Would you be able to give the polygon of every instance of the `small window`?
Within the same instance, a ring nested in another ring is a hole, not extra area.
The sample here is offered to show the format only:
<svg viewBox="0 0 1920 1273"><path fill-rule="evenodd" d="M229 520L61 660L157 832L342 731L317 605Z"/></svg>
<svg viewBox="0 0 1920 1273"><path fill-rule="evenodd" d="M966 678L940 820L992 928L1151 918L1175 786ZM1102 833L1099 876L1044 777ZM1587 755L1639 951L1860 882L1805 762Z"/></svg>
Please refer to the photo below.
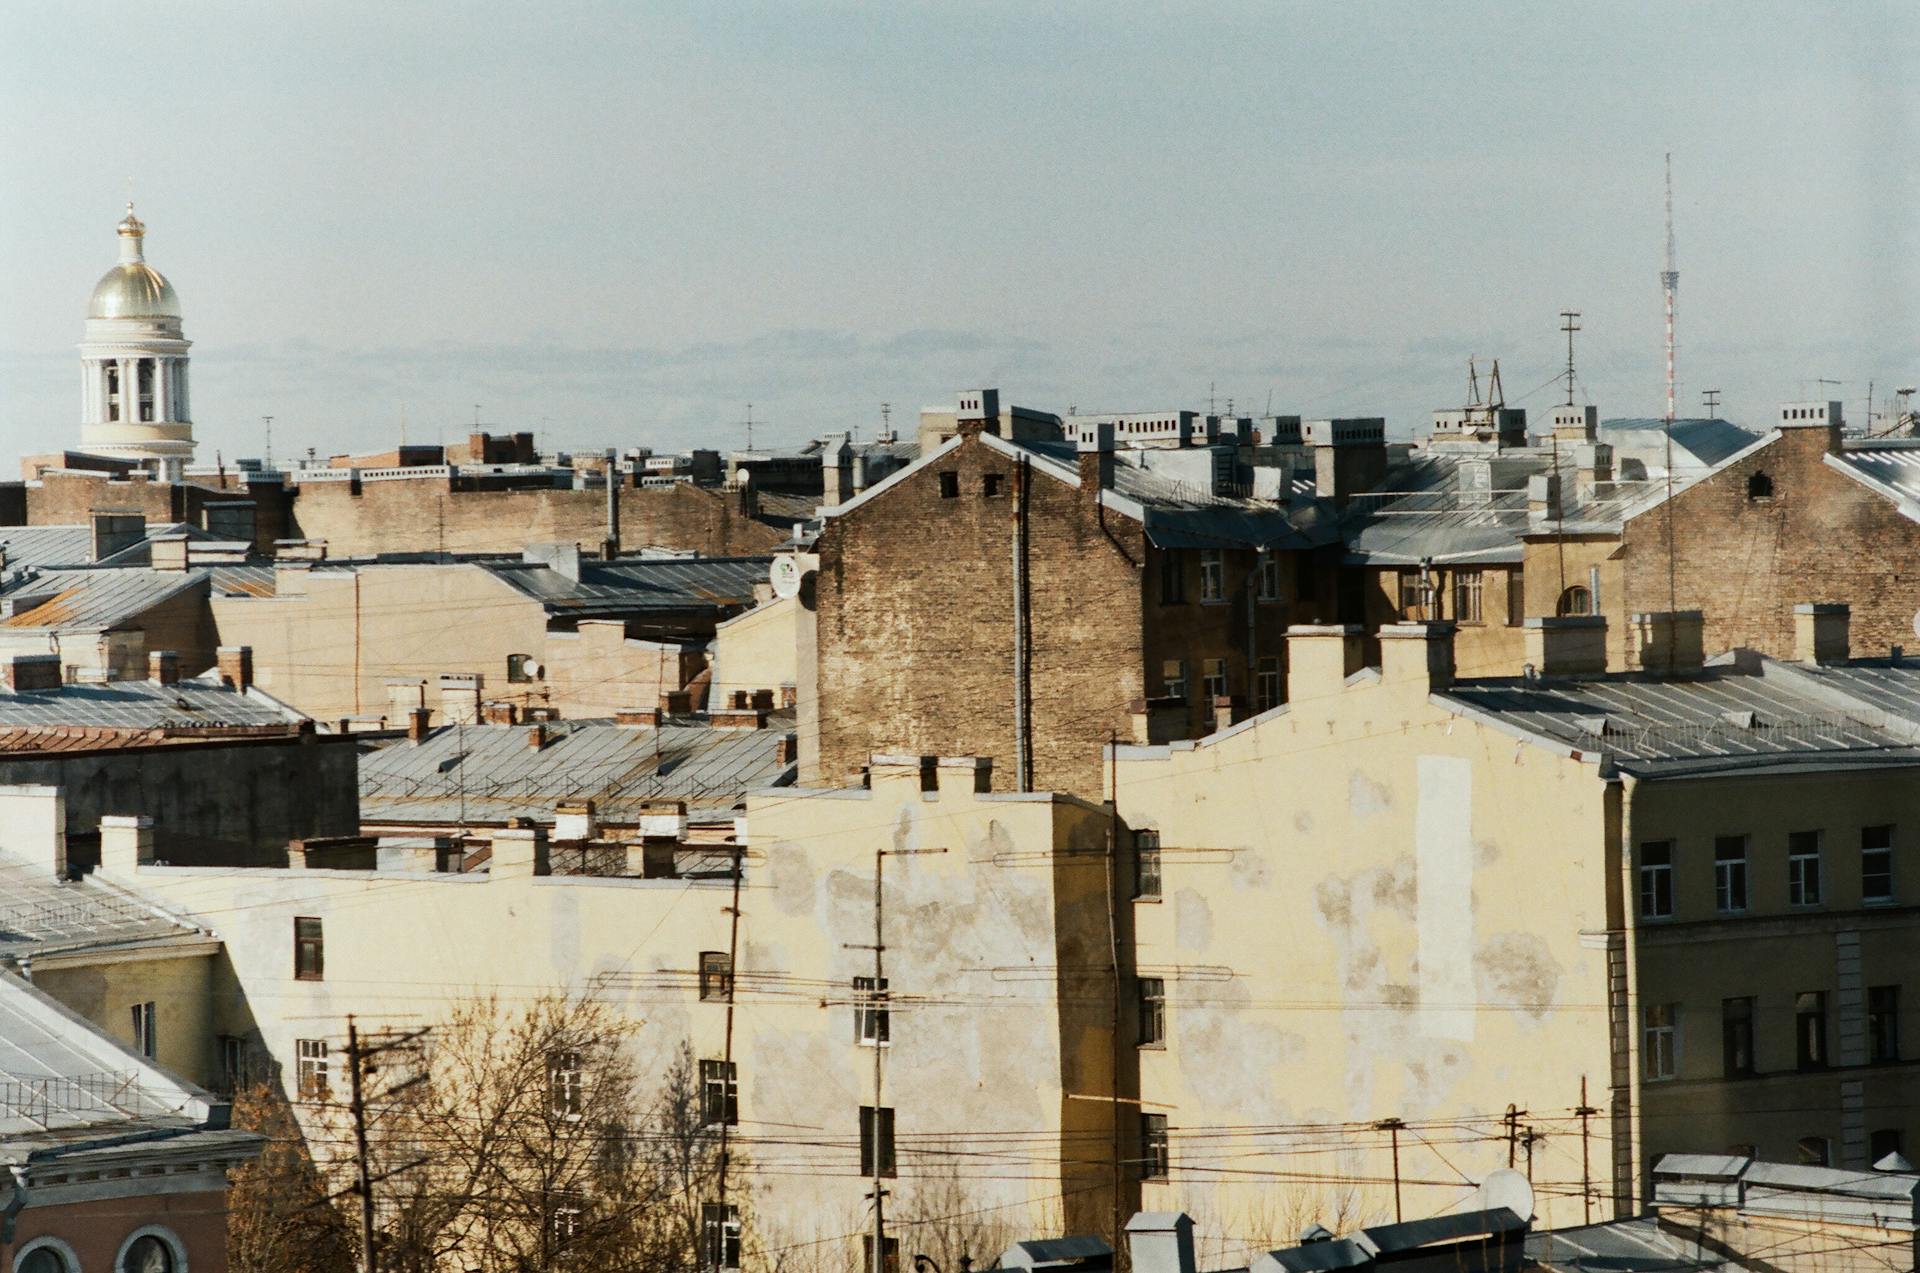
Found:
<svg viewBox="0 0 1920 1273"><path fill-rule="evenodd" d="M702 1121L706 1126L737 1125L737 1063L731 1061L702 1059L699 1064L700 1073Z"/></svg>
<svg viewBox="0 0 1920 1273"><path fill-rule="evenodd" d="M1277 554L1270 551L1260 553L1257 575L1257 599L1262 602L1279 602L1282 598L1282 566Z"/></svg>
<svg viewBox="0 0 1920 1273"><path fill-rule="evenodd" d="M1747 498L1751 501L1760 501L1772 499L1774 492L1773 481L1766 472L1755 472L1747 479Z"/></svg>
<svg viewBox="0 0 1920 1273"><path fill-rule="evenodd" d="M152 1001L132 1005L131 1012L134 1050L149 1060L157 1059L156 1003Z"/></svg>
<svg viewBox="0 0 1920 1273"><path fill-rule="evenodd" d="M548 1055L548 1082L549 1106L551 1113L564 1119L577 1120L583 1112L584 1072L581 1053L574 1050L561 1050Z"/></svg>
<svg viewBox="0 0 1920 1273"><path fill-rule="evenodd" d="M535 680L533 669L536 665L533 655L521 653L507 655L507 678L510 683L529 683Z"/></svg>
<svg viewBox="0 0 1920 1273"><path fill-rule="evenodd" d="M1201 598L1203 602L1215 602L1225 600L1225 577L1224 554L1221 550L1202 550L1200 554Z"/></svg>
<svg viewBox="0 0 1920 1273"><path fill-rule="evenodd" d="M1802 1070L1819 1070L1827 1066L1827 1017L1825 992L1798 993L1795 1003L1796 1027L1796 1055L1797 1067Z"/></svg>
<svg viewBox="0 0 1920 1273"><path fill-rule="evenodd" d="M1004 495L1004 475L997 473L986 473L982 475L981 489L982 495L987 498L996 498Z"/></svg>
<svg viewBox="0 0 1920 1273"><path fill-rule="evenodd" d="M174 1273L180 1262L175 1245L159 1235L149 1232L134 1239L127 1247L120 1260L119 1273Z"/></svg>
<svg viewBox="0 0 1920 1273"><path fill-rule="evenodd" d="M739 1267L741 1255L741 1225L738 1206L706 1201L702 1206L702 1245L703 1267L710 1269L734 1269Z"/></svg>
<svg viewBox="0 0 1920 1273"><path fill-rule="evenodd" d="M940 495L944 499L953 499L959 496L959 474L955 471L942 471L938 474Z"/></svg>
<svg viewBox="0 0 1920 1273"><path fill-rule="evenodd" d="M1227 695L1226 661L1222 658L1208 658L1203 661L1203 693L1209 705L1218 698Z"/></svg>
<svg viewBox="0 0 1920 1273"><path fill-rule="evenodd" d="M221 1089L223 1094L231 1096L246 1090L252 1083L245 1040L235 1036L223 1035L218 1038Z"/></svg>
<svg viewBox="0 0 1920 1273"><path fill-rule="evenodd" d="M882 1273L899 1273L899 1239L895 1237L884 1237L882 1245ZM863 1254L863 1273L873 1273L873 1239L870 1231L861 1236L861 1247Z"/></svg>
<svg viewBox="0 0 1920 1273"><path fill-rule="evenodd" d="M1677 1060L1675 1023L1677 1006L1670 1004L1648 1004L1642 1008L1643 1021L1642 1070L1645 1078L1650 1081L1671 1079L1675 1076Z"/></svg>
<svg viewBox="0 0 1920 1273"><path fill-rule="evenodd" d="M1170 1173L1170 1150L1167 1117L1161 1114L1143 1114L1140 1153L1141 1179L1165 1179Z"/></svg>
<svg viewBox="0 0 1920 1273"><path fill-rule="evenodd" d="M1163 978L1139 978L1138 983L1138 1007L1139 1015L1138 1044L1143 1047L1163 1047L1165 1043L1165 984Z"/></svg>
<svg viewBox="0 0 1920 1273"><path fill-rule="evenodd" d="M887 1005L887 978L853 977L855 1008L854 1018L856 1043L868 1046L884 1046L890 1044L890 1011Z"/></svg>
<svg viewBox="0 0 1920 1273"><path fill-rule="evenodd" d="M294 921L295 929L295 978L301 980L317 981L324 979L324 945L322 919L310 917L296 917Z"/></svg>
<svg viewBox="0 0 1920 1273"><path fill-rule="evenodd" d="M1888 1155L1903 1152L1903 1136L1900 1128L1873 1130L1870 1135L1869 1163L1876 1163Z"/></svg>
<svg viewBox="0 0 1920 1273"><path fill-rule="evenodd" d="M1797 1160L1800 1165L1825 1167L1831 1165L1831 1154L1830 1139L1820 1136L1807 1136L1799 1139L1796 1146Z"/></svg>
<svg viewBox="0 0 1920 1273"><path fill-rule="evenodd" d="M1520 569L1513 569L1507 573L1507 606L1506 625L1512 627L1518 627L1524 624L1526 602L1525 593L1524 572Z"/></svg>
<svg viewBox="0 0 1920 1273"><path fill-rule="evenodd" d="M1752 1076L1755 1072L1754 1043L1754 999L1750 997L1723 999L1723 1075L1728 1078Z"/></svg>
<svg viewBox="0 0 1920 1273"><path fill-rule="evenodd" d="M728 1001L732 995L733 984L731 956L725 952L701 952L699 959L699 996L702 1001Z"/></svg>
<svg viewBox="0 0 1920 1273"><path fill-rule="evenodd" d="M1895 900L1893 853L1893 826L1881 825L1862 828L1862 898L1865 903L1885 903Z"/></svg>
<svg viewBox="0 0 1920 1273"><path fill-rule="evenodd" d="M1401 619L1418 619L1426 603L1426 582L1419 571L1401 571L1398 576L1398 608Z"/></svg>
<svg viewBox="0 0 1920 1273"><path fill-rule="evenodd" d="M1668 918L1673 915L1673 892L1672 841L1663 840L1643 843L1640 850L1640 865L1639 874L1641 915L1649 919Z"/></svg>
<svg viewBox="0 0 1920 1273"><path fill-rule="evenodd" d="M1821 833L1817 831L1801 831L1789 833L1788 881L1789 905L1801 907L1818 906L1821 900Z"/></svg>
<svg viewBox="0 0 1920 1273"><path fill-rule="evenodd" d="M20 1258L15 1266L17 1273L80 1273L60 1247L53 1245L54 1239L37 1239L42 1245L32 1247Z"/></svg>
<svg viewBox="0 0 1920 1273"><path fill-rule="evenodd" d="M1748 907L1747 875L1747 837L1743 835L1716 837L1715 845L1716 907L1721 914L1740 914Z"/></svg>
<svg viewBox="0 0 1920 1273"><path fill-rule="evenodd" d="M1160 836L1158 830L1140 830L1135 833L1135 897L1139 899L1158 899L1162 896L1161 855Z"/></svg>
<svg viewBox="0 0 1920 1273"><path fill-rule="evenodd" d="M1185 660L1166 660L1163 664L1163 693L1165 697L1185 700L1188 695L1186 665Z"/></svg>
<svg viewBox="0 0 1920 1273"><path fill-rule="evenodd" d="M563 1246L579 1238L584 1228L586 1201L582 1195L569 1191L563 1191L553 1195L550 1229L552 1239L556 1246Z"/></svg>
<svg viewBox="0 0 1920 1273"><path fill-rule="evenodd" d="M1256 667L1255 690L1255 711L1268 711L1281 703L1282 677L1279 658L1274 656L1260 658Z"/></svg>
<svg viewBox="0 0 1920 1273"><path fill-rule="evenodd" d="M894 1177L896 1173L894 1138L894 1110L890 1107L879 1107L860 1106L861 1175L868 1176Z"/></svg>
<svg viewBox="0 0 1920 1273"><path fill-rule="evenodd" d="M1467 624L1479 624L1483 622L1483 571L1478 569L1464 569L1454 572L1454 584L1455 618L1457 622Z"/></svg>
<svg viewBox="0 0 1920 1273"><path fill-rule="evenodd" d="M300 1098L313 1100L324 1099L330 1091L328 1045L325 1039L298 1039L296 1043L297 1065L297 1088Z"/></svg>
<svg viewBox="0 0 1920 1273"><path fill-rule="evenodd" d="M1900 1060L1899 1025L1899 987L1895 985L1869 987L1867 998L1867 1029L1869 1048L1869 1062L1874 1063L1888 1063Z"/></svg>
<svg viewBox="0 0 1920 1273"><path fill-rule="evenodd" d="M1560 617L1588 616L1593 613L1592 593L1586 586L1575 585L1563 590L1556 607L1556 614Z"/></svg>
<svg viewBox="0 0 1920 1273"><path fill-rule="evenodd" d="M1162 604L1179 604L1184 602L1184 558L1176 551L1165 551L1160 554L1160 599Z"/></svg>

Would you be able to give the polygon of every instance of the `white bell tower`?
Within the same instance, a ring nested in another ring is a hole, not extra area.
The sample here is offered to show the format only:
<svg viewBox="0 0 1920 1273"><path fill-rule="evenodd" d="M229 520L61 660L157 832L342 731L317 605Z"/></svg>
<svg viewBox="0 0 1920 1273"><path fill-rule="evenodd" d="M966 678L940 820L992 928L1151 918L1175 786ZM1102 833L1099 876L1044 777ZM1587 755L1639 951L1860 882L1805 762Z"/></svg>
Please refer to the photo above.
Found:
<svg viewBox="0 0 1920 1273"><path fill-rule="evenodd" d="M144 261L144 227L129 202L126 216L118 225L120 260L96 285L89 305L85 341L79 346L83 363L81 448L87 452L137 461L161 479L179 480L194 451L188 392L188 341L183 337L180 304L169 282Z"/></svg>

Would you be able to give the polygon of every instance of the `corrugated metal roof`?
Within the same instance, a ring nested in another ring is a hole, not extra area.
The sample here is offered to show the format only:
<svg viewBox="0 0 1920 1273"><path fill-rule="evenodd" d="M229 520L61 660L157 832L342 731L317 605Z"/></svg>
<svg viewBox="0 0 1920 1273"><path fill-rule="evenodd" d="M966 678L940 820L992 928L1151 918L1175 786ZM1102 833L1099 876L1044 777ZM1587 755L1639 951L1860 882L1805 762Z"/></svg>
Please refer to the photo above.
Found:
<svg viewBox="0 0 1920 1273"><path fill-rule="evenodd" d="M1674 467L1712 467L1758 441L1761 436L1722 418L1679 418L1672 422L1671 433ZM1599 440L1616 447L1616 462L1626 454L1652 465L1656 461L1664 464L1669 433L1666 419L1654 417L1619 417L1602 420L1598 427Z"/></svg>
<svg viewBox="0 0 1920 1273"><path fill-rule="evenodd" d="M767 556L622 560L611 562L581 560L578 581L539 562L491 561L479 565L524 594L542 602L551 617L675 610L726 609L752 604L755 584L766 581L771 558Z"/></svg>
<svg viewBox="0 0 1920 1273"><path fill-rule="evenodd" d="M37 953L117 946L199 934L192 926L174 920L126 892L91 875L72 881L58 879L45 867L7 851L0 851L0 958L14 960Z"/></svg>
<svg viewBox="0 0 1920 1273"><path fill-rule="evenodd" d="M208 588L208 575L201 571L161 572L140 568L92 568L62 571L49 571L10 582L0 590L0 600L47 595L45 602L0 620L0 627L16 629L89 630L111 629L184 592Z"/></svg>
<svg viewBox="0 0 1920 1273"><path fill-rule="evenodd" d="M15 692L0 690L0 728L78 726L135 729L276 725L297 721L304 718L262 694L227 689L211 680L193 679L166 686L150 681L123 681L65 684L55 689Z"/></svg>
<svg viewBox="0 0 1920 1273"><path fill-rule="evenodd" d="M1728 1260L1694 1240L1663 1231L1656 1216L1647 1215L1619 1221L1548 1232L1538 1230L1527 1237L1526 1256L1542 1268L1570 1273L1690 1273L1698 1271L1747 1268L1743 1263Z"/></svg>
<svg viewBox="0 0 1920 1273"><path fill-rule="evenodd" d="M1492 679L1456 682L1442 696L1472 711L1495 717L1524 732L1566 744L1570 749L1602 755L1624 770L1644 774L1673 774L1701 769L1761 766L1786 762L1920 763L1912 729L1872 708L1806 692L1785 678L1718 666L1692 678L1649 679L1638 675L1615 675L1587 680Z"/></svg>
<svg viewBox="0 0 1920 1273"><path fill-rule="evenodd" d="M1912 443L1880 442L1866 445L1854 444L1828 458L1846 471L1885 487L1899 498L1920 503L1920 447Z"/></svg>
<svg viewBox="0 0 1920 1273"><path fill-rule="evenodd" d="M517 815L551 822L556 802L595 799L600 817L620 821L637 818L641 802L659 799L686 800L690 813L712 816L729 813L748 791L792 781L793 766L779 761L775 752L792 725L791 714L778 714L766 729L715 729L704 721L676 720L653 729L619 726L606 721L567 721L545 724L549 741L537 752L528 743L532 726L442 726L418 744L398 740L364 754L359 768L362 817L364 822L496 823Z"/></svg>
<svg viewBox="0 0 1920 1273"><path fill-rule="evenodd" d="M1920 661L1910 661L1904 656L1896 663L1890 658L1854 660L1844 665L1782 664L1778 665L1788 676L1799 676L1894 716L1920 723Z"/></svg>

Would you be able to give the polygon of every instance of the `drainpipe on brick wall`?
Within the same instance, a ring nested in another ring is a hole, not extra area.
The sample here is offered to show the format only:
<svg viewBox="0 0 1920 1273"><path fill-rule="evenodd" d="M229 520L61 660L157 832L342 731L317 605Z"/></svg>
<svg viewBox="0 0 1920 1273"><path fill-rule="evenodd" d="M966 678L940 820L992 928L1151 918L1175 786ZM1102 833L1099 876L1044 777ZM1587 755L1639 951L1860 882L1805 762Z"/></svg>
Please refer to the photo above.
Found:
<svg viewBox="0 0 1920 1273"><path fill-rule="evenodd" d="M1031 791L1032 782L1031 745L1031 705L1029 691L1029 648L1027 518L1030 472L1029 461L1023 453L1017 462L1014 485L1012 540L1014 597L1015 739L1016 750L1015 769L1016 789L1021 792Z"/></svg>
<svg viewBox="0 0 1920 1273"><path fill-rule="evenodd" d="M1250 713L1254 710L1258 672L1257 613L1261 580L1270 549L1263 547L1256 551L1254 570L1243 585L1247 613L1246 624L1247 651L1246 660L1246 711Z"/></svg>

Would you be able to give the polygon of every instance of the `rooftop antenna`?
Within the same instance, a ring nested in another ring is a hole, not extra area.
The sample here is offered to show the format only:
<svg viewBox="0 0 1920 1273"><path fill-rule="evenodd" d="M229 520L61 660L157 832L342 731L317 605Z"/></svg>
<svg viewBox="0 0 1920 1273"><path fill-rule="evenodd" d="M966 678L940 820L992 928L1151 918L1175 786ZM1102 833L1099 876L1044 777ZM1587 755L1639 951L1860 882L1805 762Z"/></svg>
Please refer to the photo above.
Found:
<svg viewBox="0 0 1920 1273"><path fill-rule="evenodd" d="M890 420L891 412L891 403L884 401L880 405L880 410L882 417L882 432L889 441L893 438Z"/></svg>
<svg viewBox="0 0 1920 1273"><path fill-rule="evenodd" d="M275 416L265 414L262 418L265 428L265 467L268 472L273 471L271 443L271 426Z"/></svg>
<svg viewBox="0 0 1920 1273"><path fill-rule="evenodd" d="M1702 397L1706 408L1707 414L1710 419L1717 418L1717 413L1721 391L1716 388L1703 391Z"/></svg>
<svg viewBox="0 0 1920 1273"><path fill-rule="evenodd" d="M1476 365L1474 356L1469 356L1470 397L1468 405L1473 406L1481 405L1481 397Z"/></svg>
<svg viewBox="0 0 1920 1273"><path fill-rule="evenodd" d="M1212 415L1216 414L1216 405L1215 396L1216 382L1210 380L1209 391L1209 403L1208 414Z"/></svg>
<svg viewBox="0 0 1920 1273"><path fill-rule="evenodd" d="M1666 404L1665 419L1670 426L1676 415L1675 334L1675 306L1679 275L1677 264L1673 222L1673 204L1671 170L1671 152L1667 152L1665 160L1665 203L1666 245L1665 268L1661 275L1665 304Z"/></svg>
<svg viewBox="0 0 1920 1273"><path fill-rule="evenodd" d="M1560 316L1563 320L1561 330L1567 335L1567 400L1566 405L1570 407L1574 405L1575 379L1574 333L1581 329L1577 320L1582 316L1579 311L1561 311Z"/></svg>
<svg viewBox="0 0 1920 1273"><path fill-rule="evenodd" d="M750 402L746 404L746 417L743 423L746 431L746 449L751 452L754 448L753 441L753 429L756 422L752 415L753 404ZM763 426L768 422L763 419L757 422Z"/></svg>

